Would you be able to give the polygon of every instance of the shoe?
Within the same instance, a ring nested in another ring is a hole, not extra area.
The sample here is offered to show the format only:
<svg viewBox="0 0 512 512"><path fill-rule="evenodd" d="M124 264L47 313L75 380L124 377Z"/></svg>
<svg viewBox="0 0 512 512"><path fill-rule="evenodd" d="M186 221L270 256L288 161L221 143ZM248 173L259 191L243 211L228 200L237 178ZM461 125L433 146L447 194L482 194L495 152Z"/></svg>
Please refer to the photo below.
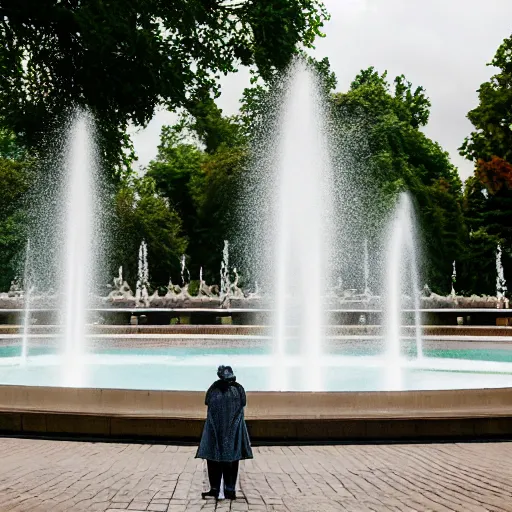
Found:
<svg viewBox="0 0 512 512"><path fill-rule="evenodd" d="M226 499L233 500L237 500L235 491L229 491L225 490L224 492L225 498Z"/></svg>
<svg viewBox="0 0 512 512"><path fill-rule="evenodd" d="M207 499L205 498L211 497L217 499L218 499L219 492L215 490L211 489L210 491L202 493L202 499Z"/></svg>

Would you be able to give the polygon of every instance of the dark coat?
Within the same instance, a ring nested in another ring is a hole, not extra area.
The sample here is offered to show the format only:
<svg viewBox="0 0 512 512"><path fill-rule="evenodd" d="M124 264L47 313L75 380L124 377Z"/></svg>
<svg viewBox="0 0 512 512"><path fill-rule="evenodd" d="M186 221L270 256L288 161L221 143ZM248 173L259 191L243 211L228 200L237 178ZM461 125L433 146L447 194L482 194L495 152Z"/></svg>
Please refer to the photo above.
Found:
<svg viewBox="0 0 512 512"><path fill-rule="evenodd" d="M244 418L244 408L246 404L246 396L244 388L234 381L228 381L218 380L211 385L206 394L205 403L208 407L207 416L196 458L201 458L213 461L230 462L244 459L253 458L250 442Z"/></svg>

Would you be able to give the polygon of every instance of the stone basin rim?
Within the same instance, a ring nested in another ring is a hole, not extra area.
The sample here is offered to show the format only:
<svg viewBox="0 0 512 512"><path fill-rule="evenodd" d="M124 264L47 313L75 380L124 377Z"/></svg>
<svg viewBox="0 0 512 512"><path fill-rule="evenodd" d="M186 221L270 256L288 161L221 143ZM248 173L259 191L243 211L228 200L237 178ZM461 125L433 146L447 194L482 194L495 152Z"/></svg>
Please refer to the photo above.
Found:
<svg viewBox="0 0 512 512"><path fill-rule="evenodd" d="M321 419L325 420L374 419L438 418L503 417L512 416L512 387L502 388L458 389L395 391L247 391L248 401L246 416L247 420L269 421ZM71 414L115 417L205 420L206 412L203 391L150 390L103 388L73 388L46 386L0 385L0 414L9 413Z"/></svg>
<svg viewBox="0 0 512 512"><path fill-rule="evenodd" d="M253 443L319 444L344 442L394 440L398 441L508 438L512 437L512 388L466 390L338 392L248 392L247 424ZM206 411L203 392L179 391L153 391L89 388L68 388L0 385L0 435L69 439L129 440L133 442L148 440L155 442L198 442L203 428Z"/></svg>

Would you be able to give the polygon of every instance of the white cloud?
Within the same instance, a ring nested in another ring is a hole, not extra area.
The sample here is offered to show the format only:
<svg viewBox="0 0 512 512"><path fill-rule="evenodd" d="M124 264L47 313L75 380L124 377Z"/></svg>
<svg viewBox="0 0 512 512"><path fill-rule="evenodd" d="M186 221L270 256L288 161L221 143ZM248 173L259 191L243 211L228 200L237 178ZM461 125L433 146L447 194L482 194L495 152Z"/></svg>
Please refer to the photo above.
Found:
<svg viewBox="0 0 512 512"><path fill-rule="evenodd" d="M325 28L327 38L317 41L316 57L328 57L337 76L339 90L345 90L359 70L371 66L381 71L388 70L390 78L403 73L415 85L424 85L432 102L431 117L425 133L441 144L450 154L462 177L466 178L472 171L472 164L458 155L457 149L473 127L464 116L478 104L477 89L494 71L486 65L503 39L511 34L512 1L505 0L324 0L332 16ZM140 163L143 167L155 156L161 126L170 122L171 113L158 112L148 127L133 138ZM218 104L228 115L237 111L242 90L248 85L249 75L245 69L222 79L222 95Z"/></svg>

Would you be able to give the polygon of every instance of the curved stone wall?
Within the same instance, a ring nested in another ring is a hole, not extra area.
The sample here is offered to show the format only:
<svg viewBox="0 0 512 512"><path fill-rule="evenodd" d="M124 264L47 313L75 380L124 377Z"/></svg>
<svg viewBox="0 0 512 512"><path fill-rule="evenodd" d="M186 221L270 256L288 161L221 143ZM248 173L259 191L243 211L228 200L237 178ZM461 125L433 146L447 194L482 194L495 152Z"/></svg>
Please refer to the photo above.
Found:
<svg viewBox="0 0 512 512"><path fill-rule="evenodd" d="M358 440L396 440L507 437L512 434L512 388L501 389L389 392L334 393L274 392L249 392L246 416L253 442L334 442ZM63 388L19 386L0 386L0 432L4 434L38 436L91 437L121 439L146 439L196 442L199 438L206 413L204 394L198 392Z"/></svg>

